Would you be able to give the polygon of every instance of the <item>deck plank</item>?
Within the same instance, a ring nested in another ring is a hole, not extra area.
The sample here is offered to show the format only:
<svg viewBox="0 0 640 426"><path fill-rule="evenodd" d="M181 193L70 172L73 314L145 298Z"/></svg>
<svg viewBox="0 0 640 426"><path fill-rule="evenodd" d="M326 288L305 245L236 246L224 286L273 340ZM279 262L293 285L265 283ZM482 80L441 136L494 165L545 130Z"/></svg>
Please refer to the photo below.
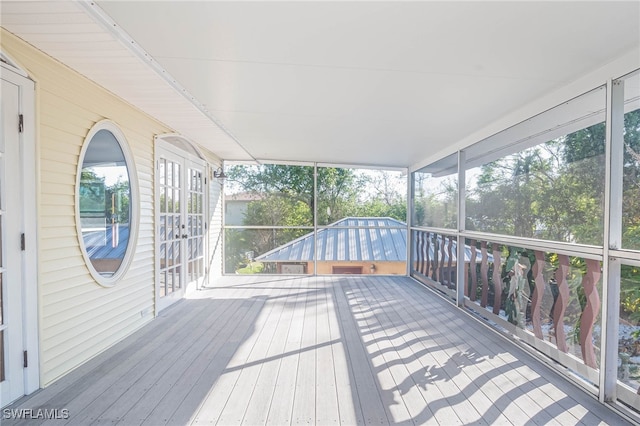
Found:
<svg viewBox="0 0 640 426"><path fill-rule="evenodd" d="M264 362L261 362L259 374L255 378L255 385L241 423L252 425L261 424L266 424L270 407L274 397L279 369L283 357L286 357L285 347L292 320L293 314L301 293L289 293L286 297L280 300L283 309L278 320L270 343L264 355Z"/></svg>
<svg viewBox="0 0 640 426"><path fill-rule="evenodd" d="M316 396L315 404L316 408L316 423L323 425L340 425L340 417L335 375L334 362L330 326L330 317L336 314L330 310L329 300L330 296L328 289L332 286L331 281L327 278L319 280L322 285L322 292L319 293L316 316Z"/></svg>
<svg viewBox="0 0 640 426"><path fill-rule="evenodd" d="M623 424L628 422L527 353L435 293L407 277L283 277L253 276L245 277L223 277L208 288L162 312L159 317L118 344L36 394L21 399L8 408L67 408L71 415L69 421L3 420L3 426L104 424L134 425L235 424L260 425L321 424L325 425L386 424L560 424L564 425Z"/></svg>
<svg viewBox="0 0 640 426"><path fill-rule="evenodd" d="M316 346L317 306L320 300L319 293L321 289L316 280L315 285L319 291L313 293L307 300L305 307L301 340L301 348L298 360L295 390L290 424L315 424L316 416L316 351L312 349Z"/></svg>
<svg viewBox="0 0 640 426"><path fill-rule="evenodd" d="M239 299L231 305L231 312L219 322L225 325L215 333L211 329L202 340L203 344L191 347L186 356L181 357L179 364L167 370L158 381L152 384L129 411L122 417L121 424L141 424L150 418L156 424L163 424L177 410L178 406L185 398L190 388L189 384L197 381L210 362L212 353L216 355L221 346L219 342L226 340L236 328L236 324L241 323L244 317L250 310L241 306L246 302ZM159 415L158 411L164 413Z"/></svg>
<svg viewBox="0 0 640 426"><path fill-rule="evenodd" d="M328 286L327 308L329 312L328 323L329 334L331 342L335 342L331 345L334 366L335 381L337 400L341 425L361 425L365 423L360 407L360 400L354 376L352 371L349 367L349 356L345 342L346 336L341 332L340 321L340 314L336 298L336 287L331 281Z"/></svg>
<svg viewBox="0 0 640 426"><path fill-rule="evenodd" d="M290 424L292 416L293 403L296 391L297 369L301 350L305 308L316 289L310 288L306 290L298 290L298 296L291 317L291 324L290 324L284 347L284 353L286 356L280 358L280 363L277 375L273 398L269 408L266 424L275 425L281 425ZM302 284L302 280L295 280L293 285Z"/></svg>

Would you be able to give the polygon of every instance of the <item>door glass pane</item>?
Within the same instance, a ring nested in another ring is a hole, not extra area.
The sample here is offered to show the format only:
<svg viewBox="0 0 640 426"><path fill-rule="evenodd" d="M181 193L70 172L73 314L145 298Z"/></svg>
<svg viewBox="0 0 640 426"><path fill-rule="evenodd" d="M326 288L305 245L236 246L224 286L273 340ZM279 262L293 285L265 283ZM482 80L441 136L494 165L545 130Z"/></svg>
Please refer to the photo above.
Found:
<svg viewBox="0 0 640 426"><path fill-rule="evenodd" d="M159 184L162 186L166 185L165 174L166 160L162 159L159 162Z"/></svg>
<svg viewBox="0 0 640 426"><path fill-rule="evenodd" d="M181 186L180 181L180 166L178 163L174 163L174 186L178 188L182 187Z"/></svg>
<svg viewBox="0 0 640 426"><path fill-rule="evenodd" d="M162 297L166 295L166 279L167 273L165 272L161 272L160 275L159 294L160 297Z"/></svg>
<svg viewBox="0 0 640 426"><path fill-rule="evenodd" d="M188 168L189 184L187 218L187 233L188 237L187 246L187 282L191 282L200 278L204 275L203 268L199 267L204 253L198 248L203 245L204 234L201 224L204 220L203 213L203 175L202 171L194 168Z"/></svg>

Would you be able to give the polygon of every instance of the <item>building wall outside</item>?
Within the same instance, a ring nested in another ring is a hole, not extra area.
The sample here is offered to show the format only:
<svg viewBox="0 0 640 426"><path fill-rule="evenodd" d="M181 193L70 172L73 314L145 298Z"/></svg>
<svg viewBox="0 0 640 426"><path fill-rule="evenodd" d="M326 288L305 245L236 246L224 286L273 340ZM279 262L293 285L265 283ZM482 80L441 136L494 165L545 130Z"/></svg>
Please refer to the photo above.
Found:
<svg viewBox="0 0 640 426"><path fill-rule="evenodd" d="M169 129L97 85L2 29L2 49L18 62L36 82L37 138L39 192L38 197L38 274L39 287L41 386L45 386L120 340L154 318L154 256L153 139L156 134L167 133ZM132 261L127 272L115 286L108 288L98 285L89 273L81 252L76 225L75 208L76 175L81 148L89 131L95 123L108 118L118 125L125 135L135 163L139 193L139 228Z"/></svg>
<svg viewBox="0 0 640 426"><path fill-rule="evenodd" d="M406 262L354 261L333 261L329 262L325 261L317 261L317 275L329 275L334 274L334 267L352 267L361 268L363 275L369 275L373 274L380 275L406 275ZM314 264L313 260L305 263L305 273L312 275L314 274ZM284 262L282 264L278 264L277 273L282 273L282 265ZM371 265L375 264L375 271L371 273Z"/></svg>
<svg viewBox="0 0 640 426"><path fill-rule="evenodd" d="M322 262L320 261L316 263L318 268L317 270L319 275L329 274L333 274L333 267L361 267L363 275L367 274L386 275L406 275L406 262L391 262L351 261L329 262ZM372 273L370 269L372 264L375 264L375 271Z"/></svg>
<svg viewBox="0 0 640 426"><path fill-rule="evenodd" d="M223 273L223 259L222 254L223 242L222 238L223 204L223 185L213 177L211 172L208 177L209 186L208 213L207 227L208 235L208 258L206 261L207 274L205 279L212 283L216 277L220 277ZM210 167L214 169L222 166L222 161L214 154L206 150L202 149L202 151L210 165Z"/></svg>

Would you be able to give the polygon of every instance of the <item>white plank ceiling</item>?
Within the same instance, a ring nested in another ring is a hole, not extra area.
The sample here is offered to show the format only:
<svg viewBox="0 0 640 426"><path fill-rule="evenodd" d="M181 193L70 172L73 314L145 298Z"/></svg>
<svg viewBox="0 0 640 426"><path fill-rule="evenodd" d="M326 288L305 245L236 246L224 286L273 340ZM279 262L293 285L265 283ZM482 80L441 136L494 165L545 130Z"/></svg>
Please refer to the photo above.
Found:
<svg viewBox="0 0 640 426"><path fill-rule="evenodd" d="M239 2L125 1L69 2L0 2L2 26L194 140L223 159L304 161L408 167L435 153L443 152L509 113L630 52L640 52L640 1L534 2Z"/></svg>

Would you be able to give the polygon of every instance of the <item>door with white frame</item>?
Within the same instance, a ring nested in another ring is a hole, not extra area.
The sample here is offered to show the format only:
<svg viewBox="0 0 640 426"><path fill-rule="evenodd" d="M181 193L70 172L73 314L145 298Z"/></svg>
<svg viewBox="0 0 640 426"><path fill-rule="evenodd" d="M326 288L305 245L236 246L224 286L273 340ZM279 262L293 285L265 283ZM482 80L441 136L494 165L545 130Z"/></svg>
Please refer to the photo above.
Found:
<svg viewBox="0 0 640 426"><path fill-rule="evenodd" d="M1 135L0 142L0 408L39 387L37 376L37 310L35 306L36 283L35 272L36 267L35 250L35 174L25 181L28 171L34 172L30 160L34 160L33 129L33 82L9 69L2 63L0 122ZM25 122L25 116L31 119Z"/></svg>
<svg viewBox="0 0 640 426"><path fill-rule="evenodd" d="M158 256L157 267L156 291L158 311L184 297L185 293L200 286L205 275L205 245L206 225L205 220L206 192L206 163L202 160L194 157L188 153L169 145L162 144L157 150L157 225Z"/></svg>

